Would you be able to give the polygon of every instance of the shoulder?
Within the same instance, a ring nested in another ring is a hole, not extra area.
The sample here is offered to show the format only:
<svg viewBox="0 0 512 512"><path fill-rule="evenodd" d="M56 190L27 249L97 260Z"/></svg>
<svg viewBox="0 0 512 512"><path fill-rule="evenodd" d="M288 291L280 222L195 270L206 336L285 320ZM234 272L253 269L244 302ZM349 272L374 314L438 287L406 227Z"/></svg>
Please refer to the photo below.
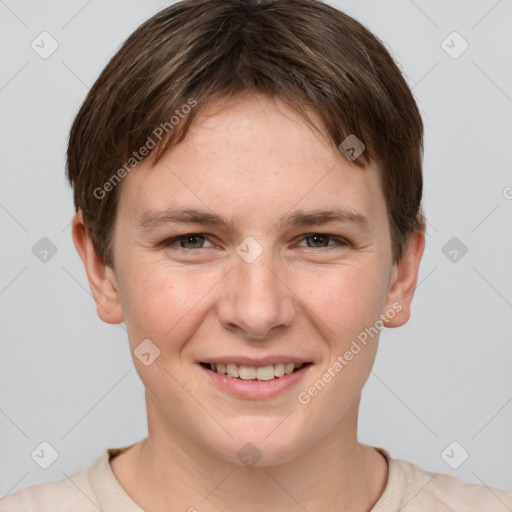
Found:
<svg viewBox="0 0 512 512"><path fill-rule="evenodd" d="M415 512L435 510L439 512L450 511L479 512L486 510L497 512L510 512L512 508L512 493L483 484L473 484L465 482L451 475L444 473L438 473L425 470L413 463L400 459L393 459L384 449L379 449L388 459L390 478L393 477L393 485L400 488L400 505L411 512Z"/></svg>
<svg viewBox="0 0 512 512"><path fill-rule="evenodd" d="M0 499L0 512L97 512L100 508L90 484L88 476L88 469L82 469L61 480L50 483L33 485L10 494Z"/></svg>

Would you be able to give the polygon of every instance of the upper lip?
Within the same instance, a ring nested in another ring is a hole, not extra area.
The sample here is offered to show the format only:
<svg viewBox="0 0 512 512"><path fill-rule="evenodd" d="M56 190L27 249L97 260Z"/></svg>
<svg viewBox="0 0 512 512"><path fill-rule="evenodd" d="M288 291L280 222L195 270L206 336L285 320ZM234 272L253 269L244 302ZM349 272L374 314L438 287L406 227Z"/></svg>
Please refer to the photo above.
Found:
<svg viewBox="0 0 512 512"><path fill-rule="evenodd" d="M260 367L278 364L281 363L304 363L312 362L299 357L279 355L269 356L259 358L252 358L244 356L225 356L202 359L198 362L216 364L220 363L227 364L235 364L239 366L241 365L253 367Z"/></svg>

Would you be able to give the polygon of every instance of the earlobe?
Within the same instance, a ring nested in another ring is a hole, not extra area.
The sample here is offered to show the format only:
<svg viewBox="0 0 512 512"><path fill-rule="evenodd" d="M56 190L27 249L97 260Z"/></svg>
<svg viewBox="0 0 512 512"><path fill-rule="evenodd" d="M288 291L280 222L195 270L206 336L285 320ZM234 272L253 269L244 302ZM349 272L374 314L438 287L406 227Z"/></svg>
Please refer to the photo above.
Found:
<svg viewBox="0 0 512 512"><path fill-rule="evenodd" d="M394 265L384 313L385 315L391 308L395 314L386 315L384 322L385 327L398 327L405 324L410 319L410 307L414 294L417 282L419 267L424 250L425 244L425 238L424 231L416 231L410 234L407 244L406 250L401 261Z"/></svg>
<svg viewBox="0 0 512 512"><path fill-rule="evenodd" d="M83 220L83 213L80 209L75 215L72 222L72 235L75 247L84 265L92 295L96 303L98 316L106 323L117 324L124 321L124 317L121 306L117 285L113 271L105 264L95 251L92 240Z"/></svg>

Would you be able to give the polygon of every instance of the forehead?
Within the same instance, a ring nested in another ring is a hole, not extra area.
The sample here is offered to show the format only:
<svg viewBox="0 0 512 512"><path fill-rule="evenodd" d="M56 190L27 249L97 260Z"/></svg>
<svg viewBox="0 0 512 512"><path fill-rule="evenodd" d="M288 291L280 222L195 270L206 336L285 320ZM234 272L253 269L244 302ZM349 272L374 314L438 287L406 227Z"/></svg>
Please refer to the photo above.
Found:
<svg viewBox="0 0 512 512"><path fill-rule="evenodd" d="M150 166L146 160L136 166L124 180L118 208L135 224L150 213L178 205L195 206L214 212L222 211L232 219L255 223L270 222L271 215L276 223L286 211L299 210L341 208L363 215L374 225L385 212L385 205L376 169L370 167L362 169L350 164L326 136L313 130L299 114L280 100L259 96L249 96L228 105L212 104L197 117L184 140L170 149L155 166Z"/></svg>

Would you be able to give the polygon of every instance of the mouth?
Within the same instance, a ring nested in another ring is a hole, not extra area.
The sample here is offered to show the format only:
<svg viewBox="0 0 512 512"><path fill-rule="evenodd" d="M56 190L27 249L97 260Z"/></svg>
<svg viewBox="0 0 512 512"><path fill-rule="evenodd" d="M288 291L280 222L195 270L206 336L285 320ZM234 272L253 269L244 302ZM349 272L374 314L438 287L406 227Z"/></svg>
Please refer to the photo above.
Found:
<svg viewBox="0 0 512 512"><path fill-rule="evenodd" d="M292 362L287 358L278 362L266 359L256 361L237 357L236 362L218 360L207 362L199 362L197 366L210 384L216 389L245 400L263 400L275 398L281 396L289 398L287 393L297 386L314 367L314 362Z"/></svg>
<svg viewBox="0 0 512 512"><path fill-rule="evenodd" d="M213 363L201 362L200 365L214 373L234 379L241 380L270 381L282 378L298 371L305 367L310 366L311 362L304 363L302 362L293 362L270 364L263 366L253 366L231 363Z"/></svg>

